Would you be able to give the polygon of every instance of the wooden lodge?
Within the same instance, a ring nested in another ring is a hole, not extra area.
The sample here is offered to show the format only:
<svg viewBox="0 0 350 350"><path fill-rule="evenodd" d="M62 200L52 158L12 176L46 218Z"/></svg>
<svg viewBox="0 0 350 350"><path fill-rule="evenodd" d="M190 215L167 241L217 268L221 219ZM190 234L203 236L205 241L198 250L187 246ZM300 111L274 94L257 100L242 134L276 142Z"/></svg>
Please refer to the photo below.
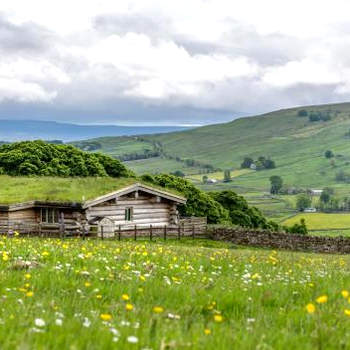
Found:
<svg viewBox="0 0 350 350"><path fill-rule="evenodd" d="M197 217L185 220L180 218L177 207L186 203L186 199L178 195L152 186L139 183L135 183L90 200L78 202L47 201L37 200L27 202L4 205L0 205L0 233L12 234L17 231L21 233L46 236L71 235L82 234L87 235L92 233L106 237L115 236L117 231L130 231L146 229L160 230L175 228L179 230L181 224L184 231L186 225L203 225L203 220L199 222ZM186 230L192 230L188 226Z"/></svg>

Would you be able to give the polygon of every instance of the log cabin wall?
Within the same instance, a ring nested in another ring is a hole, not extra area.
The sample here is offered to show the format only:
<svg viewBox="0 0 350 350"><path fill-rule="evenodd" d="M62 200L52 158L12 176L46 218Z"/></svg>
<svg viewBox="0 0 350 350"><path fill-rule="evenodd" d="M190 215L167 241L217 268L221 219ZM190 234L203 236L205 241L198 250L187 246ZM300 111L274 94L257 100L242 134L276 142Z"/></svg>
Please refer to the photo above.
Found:
<svg viewBox="0 0 350 350"><path fill-rule="evenodd" d="M137 195L133 193L119 197L119 198L110 200L88 208L86 212L86 216L88 221L98 218L106 217L114 221L116 225L128 226L132 225L145 226L153 225L154 226L162 226L171 224L171 216L174 211L174 204L169 200L139 191ZM125 208L132 208L132 218L129 222L125 220Z"/></svg>
<svg viewBox="0 0 350 350"><path fill-rule="evenodd" d="M0 211L0 234L5 233L7 232L8 222L8 212L6 211Z"/></svg>

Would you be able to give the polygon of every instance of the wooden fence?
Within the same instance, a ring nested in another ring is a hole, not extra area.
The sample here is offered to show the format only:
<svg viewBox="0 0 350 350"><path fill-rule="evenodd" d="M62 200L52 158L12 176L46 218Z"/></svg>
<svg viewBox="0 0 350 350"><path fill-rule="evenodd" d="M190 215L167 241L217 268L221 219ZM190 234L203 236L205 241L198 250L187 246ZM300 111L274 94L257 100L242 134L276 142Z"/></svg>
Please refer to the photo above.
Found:
<svg viewBox="0 0 350 350"><path fill-rule="evenodd" d="M102 239L113 239L120 240L124 238L132 238L136 240L139 238L148 238L151 240L158 238L166 239L171 238L180 239L184 237L190 237L195 238L206 237L206 227L207 223L206 218L198 218L191 217L181 219L178 225L165 226L127 225L129 226L117 225L112 229L96 224L92 225L82 224L71 224L67 225L64 220L60 220L60 223L52 224L36 223L38 224L24 224L20 222L9 222L1 227L3 235L12 236L16 235L16 231L21 236L57 237L63 238L74 237L80 237L84 239L88 237L94 237Z"/></svg>

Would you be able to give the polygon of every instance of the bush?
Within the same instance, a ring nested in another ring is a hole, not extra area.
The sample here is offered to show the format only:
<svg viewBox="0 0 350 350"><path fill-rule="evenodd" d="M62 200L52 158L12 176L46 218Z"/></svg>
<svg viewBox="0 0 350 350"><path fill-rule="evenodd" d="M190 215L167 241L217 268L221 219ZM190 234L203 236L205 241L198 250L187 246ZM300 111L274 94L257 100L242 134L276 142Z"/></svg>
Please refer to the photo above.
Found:
<svg viewBox="0 0 350 350"><path fill-rule="evenodd" d="M209 223L230 223L228 212L221 204L216 201L208 194L195 187L192 183L185 179L177 177L173 175L162 174L160 175L155 175L152 180L153 183L166 188L172 188L182 193L187 199L187 204L179 207L179 211L182 216L206 216Z"/></svg>
<svg viewBox="0 0 350 350"><path fill-rule="evenodd" d="M41 141L25 141L0 146L0 167L3 173L13 176L77 176L81 177L92 176L101 176L122 177L135 176L122 163L117 160L105 155L97 153L90 153L84 152L72 146L67 145L51 144Z"/></svg>
<svg viewBox="0 0 350 350"><path fill-rule="evenodd" d="M232 224L241 226L245 227L256 228L271 228L274 226L270 226L266 219L260 211L260 210L254 207L249 207L247 202L243 197L238 195L234 192L230 190L227 190L219 192L210 192L211 197L221 204L224 208L228 210L229 215Z"/></svg>
<svg viewBox="0 0 350 350"><path fill-rule="evenodd" d="M298 234L306 235L308 234L308 230L304 219L303 217L300 221L300 225L299 223L295 223L294 225L290 227L284 226L283 228L287 233Z"/></svg>
<svg viewBox="0 0 350 350"><path fill-rule="evenodd" d="M187 180L171 175L164 174L155 176L145 175L141 177L143 179L163 187L175 189L183 194L187 198L187 202L184 206L179 206L179 211L182 216L206 216L210 224L232 224L245 227L271 229L275 229L278 225L267 221L260 211L254 207L249 207L247 201L241 196L232 191L228 191L206 193L200 190Z"/></svg>
<svg viewBox="0 0 350 350"><path fill-rule="evenodd" d="M256 171L257 170L272 169L276 168L276 165L274 161L270 159L263 156L259 156L257 160L255 162L252 158L248 157L245 157L241 165L241 168L250 168L254 163Z"/></svg>
<svg viewBox="0 0 350 350"><path fill-rule="evenodd" d="M305 210L305 209L310 207L312 202L311 197L306 194L299 194L297 197L296 205L297 209L301 211Z"/></svg>
<svg viewBox="0 0 350 350"><path fill-rule="evenodd" d="M179 170L177 170L171 173L171 174L175 176L183 178L184 176L185 178L185 174L181 171Z"/></svg>
<svg viewBox="0 0 350 350"><path fill-rule="evenodd" d="M329 159L330 158L334 157L334 155L332 151L331 150L327 150L324 155L325 155L325 157Z"/></svg>
<svg viewBox="0 0 350 350"><path fill-rule="evenodd" d="M304 117L308 116L308 114L307 110L303 109L298 111L298 116L300 117Z"/></svg>
<svg viewBox="0 0 350 350"><path fill-rule="evenodd" d="M242 170L244 168L250 168L250 167L254 162L254 160L253 159L249 157L245 157L241 165Z"/></svg>

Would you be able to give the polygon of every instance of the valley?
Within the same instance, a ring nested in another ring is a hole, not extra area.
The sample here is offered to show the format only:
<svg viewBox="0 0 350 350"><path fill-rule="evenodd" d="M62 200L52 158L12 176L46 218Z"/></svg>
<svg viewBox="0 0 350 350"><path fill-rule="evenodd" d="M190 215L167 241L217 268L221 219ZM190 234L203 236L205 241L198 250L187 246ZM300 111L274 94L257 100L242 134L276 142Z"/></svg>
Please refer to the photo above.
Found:
<svg viewBox="0 0 350 350"><path fill-rule="evenodd" d="M325 187L333 187L336 197L341 198L350 195L350 188L347 177L350 172L350 103L301 107L277 111L258 116L246 117L222 124L210 125L189 130L155 135L145 135L134 137L107 137L89 140L84 142L97 142L101 145L99 150L117 158L138 154L140 159L125 161L126 165L138 174L151 173L170 173L178 171L202 189L208 191L231 189L242 195L253 205L257 206L268 217L280 222L297 213L295 207L296 195L271 196L269 193L270 187L269 177L276 175L281 177L285 188L310 189L321 189ZM241 164L245 156L255 159L261 156L272 159L276 164L276 168L261 170L241 169ZM231 181L224 183L223 179L225 170L231 170ZM203 176L216 180L216 183L204 184L202 180ZM332 150L333 157L325 158L326 150ZM318 120L315 114L325 118ZM148 156L153 153L157 152L155 157ZM343 181L339 179L343 173Z"/></svg>

